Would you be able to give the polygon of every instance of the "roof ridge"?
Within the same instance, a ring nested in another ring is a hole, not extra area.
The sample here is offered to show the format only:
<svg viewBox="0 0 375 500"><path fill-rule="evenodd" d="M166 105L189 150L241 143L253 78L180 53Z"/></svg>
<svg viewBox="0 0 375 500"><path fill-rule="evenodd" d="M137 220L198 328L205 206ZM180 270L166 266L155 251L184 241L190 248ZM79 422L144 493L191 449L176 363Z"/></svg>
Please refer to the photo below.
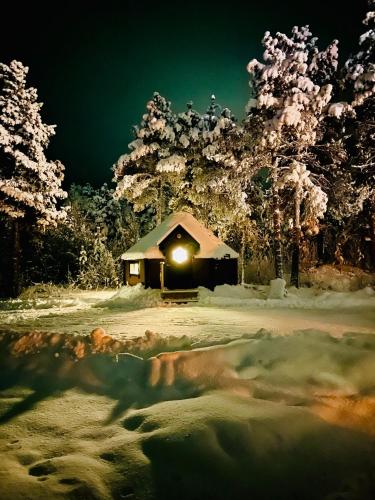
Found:
<svg viewBox="0 0 375 500"><path fill-rule="evenodd" d="M140 239L121 256L124 259L129 259L156 258L163 259L164 257L158 246L170 233L174 228L180 224L200 245L200 249L195 257L200 258L222 258L228 254L233 258L238 257L238 253L233 250L216 235L190 212L182 211L178 211L170 214L158 225Z"/></svg>

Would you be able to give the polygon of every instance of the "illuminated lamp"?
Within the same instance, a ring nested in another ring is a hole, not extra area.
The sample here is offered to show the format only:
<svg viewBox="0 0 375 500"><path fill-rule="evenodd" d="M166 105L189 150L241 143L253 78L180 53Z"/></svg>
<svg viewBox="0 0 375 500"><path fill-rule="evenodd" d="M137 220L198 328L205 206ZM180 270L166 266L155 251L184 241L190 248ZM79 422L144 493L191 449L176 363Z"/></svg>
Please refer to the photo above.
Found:
<svg viewBox="0 0 375 500"><path fill-rule="evenodd" d="M176 263L180 264L186 262L188 259L188 253L186 249L182 247L176 247L172 252L172 258Z"/></svg>

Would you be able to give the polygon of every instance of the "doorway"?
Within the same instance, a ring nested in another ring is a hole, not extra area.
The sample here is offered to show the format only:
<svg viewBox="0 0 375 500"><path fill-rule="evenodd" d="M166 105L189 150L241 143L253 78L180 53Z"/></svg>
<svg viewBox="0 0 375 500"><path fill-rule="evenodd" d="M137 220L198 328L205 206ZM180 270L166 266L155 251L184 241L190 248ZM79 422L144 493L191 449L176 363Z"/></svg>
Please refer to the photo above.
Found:
<svg viewBox="0 0 375 500"><path fill-rule="evenodd" d="M171 259L166 260L164 267L164 284L165 288L172 290L181 289L189 289L194 288L193 277L193 272L192 257L190 256L186 261L181 263L177 263Z"/></svg>

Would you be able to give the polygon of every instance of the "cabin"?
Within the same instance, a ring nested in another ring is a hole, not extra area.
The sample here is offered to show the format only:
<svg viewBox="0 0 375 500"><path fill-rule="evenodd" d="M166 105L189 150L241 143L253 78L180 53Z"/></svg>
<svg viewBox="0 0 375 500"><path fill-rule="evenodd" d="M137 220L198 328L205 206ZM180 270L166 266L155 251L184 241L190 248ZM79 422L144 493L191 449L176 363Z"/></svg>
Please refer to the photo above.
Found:
<svg viewBox="0 0 375 500"><path fill-rule="evenodd" d="M124 263L124 280L127 285L134 285L141 283L146 287L164 290L187 290L201 286L212 289L219 284L238 284L238 253L223 242L189 213L185 212L178 212L170 215L159 225L141 239L121 256Z"/></svg>

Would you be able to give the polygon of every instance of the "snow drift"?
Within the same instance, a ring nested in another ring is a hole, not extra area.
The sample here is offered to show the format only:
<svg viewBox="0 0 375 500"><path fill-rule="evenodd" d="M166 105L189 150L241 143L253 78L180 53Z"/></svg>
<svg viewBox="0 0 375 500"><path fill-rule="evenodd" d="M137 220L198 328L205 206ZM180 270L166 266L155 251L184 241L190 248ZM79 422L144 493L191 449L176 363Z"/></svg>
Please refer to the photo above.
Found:
<svg viewBox="0 0 375 500"><path fill-rule="evenodd" d="M356 307L371 308L375 308L375 292L373 288L369 286L363 289L352 292L339 292L324 290L316 288L299 288L289 287L285 298L280 298L280 291L278 288L276 295L270 295L270 287L261 285L223 285L215 287L214 292L200 287L199 296L199 304L226 307L236 306L254 308L289 308L312 309L339 309Z"/></svg>
<svg viewBox="0 0 375 500"><path fill-rule="evenodd" d="M304 331L278 338L266 331L223 345L158 353L162 341L149 334L142 339L148 346L143 350L130 344L128 353L120 354L115 340L98 328L89 337L83 355L78 354L70 343L78 339L64 336L63 342L50 335L3 333L0 337L0 454L2 466L0 498L99 499L128 498L157 499L228 498L332 499L337 497L371 499L375 484L373 473L375 450L375 338L369 335L350 334L337 339L318 331Z"/></svg>
<svg viewBox="0 0 375 500"><path fill-rule="evenodd" d="M325 290L331 290L339 292L345 292L361 290L367 287L375 286L375 274L367 272L359 268L346 265L340 267L329 265L322 265L324 266L315 267L301 273L301 284Z"/></svg>
<svg viewBox="0 0 375 500"><path fill-rule="evenodd" d="M111 309L126 308L142 308L159 306L163 304L160 294L160 290L153 289L149 288L145 289L141 283L134 286L124 286L112 296L106 300L98 302L94 307L102 307Z"/></svg>

